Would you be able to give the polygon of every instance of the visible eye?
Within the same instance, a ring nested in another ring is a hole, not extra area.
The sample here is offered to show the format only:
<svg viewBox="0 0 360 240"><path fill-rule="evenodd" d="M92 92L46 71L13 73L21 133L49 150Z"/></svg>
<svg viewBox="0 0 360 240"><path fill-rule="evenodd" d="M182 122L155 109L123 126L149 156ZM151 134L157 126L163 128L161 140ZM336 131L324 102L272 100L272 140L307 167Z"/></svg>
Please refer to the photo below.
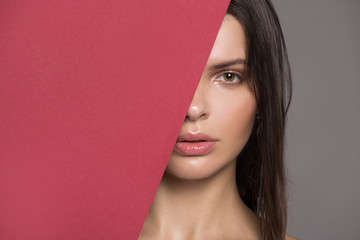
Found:
<svg viewBox="0 0 360 240"><path fill-rule="evenodd" d="M216 78L216 80L220 80L223 84L230 85L240 84L242 81L240 77L236 74L231 72L226 72Z"/></svg>

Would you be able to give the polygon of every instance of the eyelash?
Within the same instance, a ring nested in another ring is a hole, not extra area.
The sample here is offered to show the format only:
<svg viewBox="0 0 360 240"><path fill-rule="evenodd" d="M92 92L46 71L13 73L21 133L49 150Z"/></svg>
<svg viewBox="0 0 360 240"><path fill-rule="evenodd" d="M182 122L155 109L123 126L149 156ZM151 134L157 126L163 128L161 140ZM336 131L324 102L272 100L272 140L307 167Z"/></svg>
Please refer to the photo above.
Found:
<svg viewBox="0 0 360 240"><path fill-rule="evenodd" d="M215 80L219 80L217 82L226 86L230 86L231 87L239 85L243 82L242 77L238 74L235 73L231 71L225 71L227 72L222 72L221 74L216 77L215 76ZM229 73L235 75L235 79L231 82L226 81L225 79L221 80L218 79L221 77L225 78L223 77L226 76L224 75L229 74ZM238 78L237 81L236 80L235 82L236 78Z"/></svg>

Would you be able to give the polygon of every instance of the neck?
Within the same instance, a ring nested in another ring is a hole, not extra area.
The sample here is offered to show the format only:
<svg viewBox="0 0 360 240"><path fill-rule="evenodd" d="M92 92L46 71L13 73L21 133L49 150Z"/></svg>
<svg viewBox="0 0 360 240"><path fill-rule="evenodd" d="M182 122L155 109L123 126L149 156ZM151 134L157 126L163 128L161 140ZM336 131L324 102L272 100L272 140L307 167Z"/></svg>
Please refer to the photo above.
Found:
<svg viewBox="0 0 360 240"><path fill-rule="evenodd" d="M233 226L237 229L242 225L237 223L248 220L245 219L250 215L254 215L245 205L241 200L237 191L235 176L235 171L236 161L233 162L217 173L208 178L192 180L181 179L166 172L165 172L160 184L143 228L143 232L152 232L152 236L156 235L158 239L193 239L195 238L204 239L204 236L213 236L225 234Z"/></svg>

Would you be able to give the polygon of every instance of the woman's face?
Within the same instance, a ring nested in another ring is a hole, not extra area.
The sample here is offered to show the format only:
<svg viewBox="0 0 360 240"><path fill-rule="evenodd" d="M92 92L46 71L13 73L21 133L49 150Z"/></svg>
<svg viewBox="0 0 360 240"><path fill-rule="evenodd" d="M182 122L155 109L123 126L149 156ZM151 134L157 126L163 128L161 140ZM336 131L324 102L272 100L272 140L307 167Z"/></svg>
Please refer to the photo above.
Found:
<svg viewBox="0 0 360 240"><path fill-rule="evenodd" d="M251 133L254 122L256 111L256 103L254 95L245 79L246 40L245 33L242 26L236 18L227 14L224 19L211 52L188 111L186 118L181 128L178 140L170 157L166 170L169 173L179 178L186 179L200 179L210 177L236 161L236 158L245 145ZM201 134L207 135L210 139L208 139Z"/></svg>

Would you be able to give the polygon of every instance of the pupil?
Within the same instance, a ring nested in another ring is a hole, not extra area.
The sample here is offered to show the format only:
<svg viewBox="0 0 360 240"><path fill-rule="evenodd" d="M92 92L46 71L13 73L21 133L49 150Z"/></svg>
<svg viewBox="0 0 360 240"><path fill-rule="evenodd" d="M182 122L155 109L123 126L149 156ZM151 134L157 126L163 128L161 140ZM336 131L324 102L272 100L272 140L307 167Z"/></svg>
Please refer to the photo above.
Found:
<svg viewBox="0 0 360 240"><path fill-rule="evenodd" d="M233 80L234 77L232 73L227 73L226 75L225 73L225 78L228 80Z"/></svg>

